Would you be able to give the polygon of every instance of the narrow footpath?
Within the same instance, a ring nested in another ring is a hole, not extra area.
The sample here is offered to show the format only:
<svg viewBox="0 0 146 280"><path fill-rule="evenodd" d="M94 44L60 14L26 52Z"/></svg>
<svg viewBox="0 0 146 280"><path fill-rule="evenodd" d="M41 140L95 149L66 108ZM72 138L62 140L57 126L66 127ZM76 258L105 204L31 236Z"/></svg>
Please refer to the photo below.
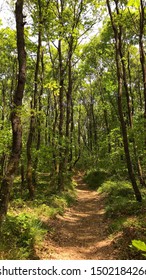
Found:
<svg viewBox="0 0 146 280"><path fill-rule="evenodd" d="M58 215L55 219L49 221L49 226L53 228L53 232L49 233L46 237L42 251L37 252L40 259L65 260L83 260L87 259L102 260L102 259L107 260L117 259L117 252L114 246L114 243L112 239L109 235L108 228L108 221L105 217L104 206L104 196L94 191L89 190L83 182L81 174L77 175L74 178L77 183L77 203L70 208L68 208L63 216Z"/></svg>

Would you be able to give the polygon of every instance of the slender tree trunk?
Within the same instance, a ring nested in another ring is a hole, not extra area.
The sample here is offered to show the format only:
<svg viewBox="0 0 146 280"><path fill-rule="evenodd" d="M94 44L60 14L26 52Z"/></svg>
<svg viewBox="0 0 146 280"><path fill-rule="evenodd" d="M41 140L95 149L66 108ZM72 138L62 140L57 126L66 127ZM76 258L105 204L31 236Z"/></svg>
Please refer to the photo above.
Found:
<svg viewBox="0 0 146 280"><path fill-rule="evenodd" d="M130 62L130 53L128 50L128 68L129 82L129 89L131 100L131 109L132 119L134 115L134 96L132 90L132 79L131 75Z"/></svg>
<svg viewBox="0 0 146 280"><path fill-rule="evenodd" d="M57 151L57 146L55 141L53 140L56 138L57 134L57 130L58 114L59 116L57 102L57 98L54 93L53 91L54 103L54 120L53 125L52 140L52 144L51 142L53 149L53 168L54 166L53 170L54 172L54 170L57 171L57 162L56 158L58 155L56 149Z"/></svg>
<svg viewBox="0 0 146 280"><path fill-rule="evenodd" d="M24 169L24 165L21 159L20 174L21 172L21 190L20 188L21 194L21 198L22 196L25 184L25 176Z"/></svg>
<svg viewBox="0 0 146 280"><path fill-rule="evenodd" d="M119 39L119 49L121 61L123 74L123 80L125 91L127 101L128 117L128 123L131 130L133 130L133 120L132 109L132 105L131 100L130 102L131 97L129 93L127 77L125 62L122 47L122 43L121 39L122 33L122 29L121 31L121 35ZM142 169L139 157L138 157L136 145L134 135L133 135L131 140L133 144L133 148L136 164L140 182L144 187L145 185L145 181L143 175ZM130 68L130 64L128 64L129 66L129 72L131 78Z"/></svg>
<svg viewBox="0 0 146 280"><path fill-rule="evenodd" d="M35 187L37 183L37 177L36 173L38 165L39 158L38 155L38 151L40 150L41 142L41 123L40 116L37 116L37 140L36 149L37 153L35 159L33 169L33 182ZM43 86L44 70L44 65L43 54L43 50L41 53L41 86L39 96L39 100L38 100L39 102L38 107L40 113L42 109L42 102L43 88L44 90Z"/></svg>
<svg viewBox="0 0 146 280"><path fill-rule="evenodd" d="M57 141L54 141L54 139L57 139L59 132L58 134L57 127L59 116L58 103L58 96L55 95L55 91L53 89L52 91L50 94L50 96L52 92L53 95L52 105L53 107L53 120L51 137L49 137L48 136L47 146L49 142L52 146L52 163L51 169L53 173L53 174L58 172L58 159L57 161L58 156L58 152ZM54 80L56 80L55 63L55 59L54 61L53 56L51 50L50 45L49 43L49 50L50 58L52 65L52 73ZM47 131L47 135L49 136L48 129L50 129L50 127L48 125L52 126L51 125L49 122L49 111L51 102L51 98L52 97L48 96L47 117L48 115L46 125ZM59 51L58 52L59 54Z"/></svg>
<svg viewBox="0 0 146 280"><path fill-rule="evenodd" d="M17 79L18 67L18 63L16 58L14 58L12 70L12 76L10 88L10 106L13 106L13 102L15 89L17 86Z"/></svg>
<svg viewBox="0 0 146 280"><path fill-rule="evenodd" d="M121 27L117 28L112 15L112 12L109 0L106 0L109 13L113 30L114 31L115 39L116 63L117 68L118 88L118 105L119 117L121 125L123 140L125 155L126 158L128 171L129 175L133 188L137 201L141 202L142 200L141 194L137 185L133 168L130 155L128 139L127 134L127 130L124 118L123 111L122 99L123 83L123 75L121 63L121 55L120 51L121 47L120 45L121 41ZM120 1L116 1L116 10L118 14L118 2Z"/></svg>
<svg viewBox="0 0 146 280"><path fill-rule="evenodd" d="M68 66L68 88L66 96L67 103L66 114L66 137L69 138L70 129L69 128L71 120L71 106L72 90L72 65L71 61L72 57L72 47L69 51Z"/></svg>
<svg viewBox="0 0 146 280"><path fill-rule="evenodd" d="M6 100L5 96L6 86L4 82L2 82L2 112L1 119L2 123L0 129L1 130L5 129L4 128L5 117L6 105ZM3 151L1 156L0 159L0 176L3 176L4 174L4 170L5 156L5 152Z"/></svg>
<svg viewBox="0 0 146 280"><path fill-rule="evenodd" d="M33 199L34 197L34 193L35 189L33 177L33 167L32 150L31 152L32 148L33 141L35 134L37 119L35 115L35 113L37 110L38 89L38 80L40 61L41 53L42 33L42 25L41 27L42 21L41 2L42 1L38 0L39 18L38 25L39 23L38 32L38 37L37 56L35 69L34 82L34 90L32 106L32 110L30 120L30 125L27 143L27 176L26 174L27 180L27 185L29 192L30 198Z"/></svg>
<svg viewBox="0 0 146 280"><path fill-rule="evenodd" d="M145 150L146 148L146 58L144 46L144 35L145 17L145 5L143 0L140 0L140 28L139 43L140 59L142 70L143 78L143 82L144 104L144 140Z"/></svg>
<svg viewBox="0 0 146 280"><path fill-rule="evenodd" d="M19 72L18 76L17 87L15 91L13 103L14 103L14 107L11 113L12 132L13 134L12 149L11 153L6 172L2 180L2 182L0 192L0 219L2 222L7 213L9 200L10 196L10 191L12 187L14 179L14 177L18 167L21 152L22 144L22 129L20 113L20 109L21 109L24 90L26 77L26 59L25 44L24 33L23 10L23 0L17 0L15 12L16 16L17 41L18 60L19 64Z"/></svg>
<svg viewBox="0 0 146 280"><path fill-rule="evenodd" d="M128 51L128 68L129 78L129 82L130 90L128 88L128 84L126 74L126 69L123 57L121 57L122 61L123 61L124 75L124 79L126 87L125 88L126 93L128 96L130 91L131 97L132 103L130 103L130 108L129 106L130 111L130 113L129 111L131 121L130 122L130 127L132 131L133 129L133 123L134 107L133 98L131 86L131 79L130 62L130 55ZM138 155L135 139L134 135L133 134L132 140L133 144L133 148L135 159L136 162L138 175L140 183L142 186L146 187L145 180L144 178L142 169L140 159ZM130 96L129 99L130 101Z"/></svg>
<svg viewBox="0 0 146 280"><path fill-rule="evenodd" d="M139 97L139 105L142 112L143 110L143 100L141 92L141 83L140 79L141 81L140 77L138 77L138 81L137 90Z"/></svg>
<svg viewBox="0 0 146 280"><path fill-rule="evenodd" d="M104 97L102 91L104 89L101 88L100 92L102 104L103 104L103 109L104 107L103 111L104 115L104 119L105 123L107 136L108 142L108 153L110 154L111 153L111 149L110 136L110 129L108 119L108 114L107 110L105 106L105 102Z"/></svg>
<svg viewBox="0 0 146 280"><path fill-rule="evenodd" d="M93 102L92 103L91 110L93 125L93 137L94 135L93 139L94 138L93 140L94 146L95 151L97 147L97 127L95 113Z"/></svg>
<svg viewBox="0 0 146 280"><path fill-rule="evenodd" d="M64 189L64 173L63 175L64 169L64 155L63 142L62 144L63 138L63 125L64 119L63 112L64 114L63 102L63 98L64 80L64 74L62 58L62 42L63 41L59 40L58 50L59 56L59 75L60 83L59 81L60 86L59 95L59 158L58 175L58 190L61 191Z"/></svg>
<svg viewBox="0 0 146 280"><path fill-rule="evenodd" d="M75 167L75 166L79 160L81 156L81 104L79 104L78 120L78 132L77 147L77 159L76 157L74 164L73 162L73 167Z"/></svg>
<svg viewBox="0 0 146 280"><path fill-rule="evenodd" d="M72 142L71 126L72 102L72 67L72 63L73 45L73 37L72 34L69 43L68 60L68 87L66 95L66 100L67 104L66 111L66 141L65 158L65 169L68 164L71 169L71 158L70 154Z"/></svg>
<svg viewBox="0 0 146 280"><path fill-rule="evenodd" d="M35 119L34 112L32 111L30 120L30 124L28 137L27 142L27 168L26 175L27 183L27 187L29 191L30 200L34 198L34 194L35 188L34 188L32 175L33 173L33 164L31 150L32 145L33 141L35 125ZM32 108L32 103L31 105L31 110Z"/></svg>
<svg viewBox="0 0 146 280"><path fill-rule="evenodd" d="M69 167L70 172L72 169L73 163L72 165L73 155L73 138L74 124L74 109L73 100L71 97L71 120L70 135L70 147L69 162L70 166Z"/></svg>

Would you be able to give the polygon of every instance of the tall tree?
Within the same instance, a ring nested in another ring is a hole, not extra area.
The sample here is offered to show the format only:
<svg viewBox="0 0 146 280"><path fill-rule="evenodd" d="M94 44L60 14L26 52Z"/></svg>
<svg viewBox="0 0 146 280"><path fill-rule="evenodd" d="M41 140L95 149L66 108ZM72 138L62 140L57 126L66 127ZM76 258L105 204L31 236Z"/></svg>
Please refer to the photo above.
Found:
<svg viewBox="0 0 146 280"><path fill-rule="evenodd" d="M114 32L115 42L116 64L117 68L118 90L118 108L120 121L121 125L123 140L125 154L129 176L132 183L133 188L137 201L141 202L142 200L141 194L137 185L137 184L132 164L130 153L128 140L126 123L125 123L123 111L123 105L122 98L124 78L123 77L123 71L121 58L122 42L122 28L121 24L116 22L112 12L111 5L109 0L106 0L107 4L108 10L110 16L112 27ZM120 15L119 6L120 1L114 1L115 6L115 10L118 20Z"/></svg>
<svg viewBox="0 0 146 280"><path fill-rule="evenodd" d="M143 0L140 0L140 6L139 10L140 16L140 24L139 41L140 59L142 70L143 80L143 84L144 102L144 134L145 148L146 150L146 56L144 48L144 37L145 25L146 9L145 4Z"/></svg>
<svg viewBox="0 0 146 280"><path fill-rule="evenodd" d="M31 199L33 199L34 195L35 186L34 185L35 181L35 177L33 181L33 174L34 176L33 169L33 165L32 146L33 142L35 133L37 128L37 118L36 116L38 108L39 92L38 88L39 82L39 75L40 69L41 55L42 49L41 51L42 43L42 10L41 1L39 0L37 2L38 26L38 35L37 52L36 63L35 67L34 80L34 90L32 98L31 107L31 111L30 124L27 142L27 185Z"/></svg>
<svg viewBox="0 0 146 280"><path fill-rule="evenodd" d="M13 108L11 112L12 134L13 132L12 148L11 155L8 164L6 172L2 180L2 182L0 192L0 220L2 221L7 213L9 200L10 196L10 191L13 184L15 174L17 170L19 162L21 152L22 142L22 136L21 113L21 109L24 90L26 77L26 55L25 46L24 31L24 27L23 4L23 0L17 0L16 5L15 12L16 18L17 40L18 61L19 65L19 71L18 76L17 87L14 94L13 104Z"/></svg>

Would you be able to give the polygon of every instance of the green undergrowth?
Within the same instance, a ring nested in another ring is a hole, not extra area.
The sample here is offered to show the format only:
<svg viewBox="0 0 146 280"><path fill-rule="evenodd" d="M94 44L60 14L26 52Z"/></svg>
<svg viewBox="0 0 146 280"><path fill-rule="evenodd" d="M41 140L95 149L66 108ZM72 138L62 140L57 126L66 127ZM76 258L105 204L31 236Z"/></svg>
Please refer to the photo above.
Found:
<svg viewBox="0 0 146 280"><path fill-rule="evenodd" d="M142 203L137 202L130 182L126 179L122 178L116 178L115 176L111 176L107 173L103 171L95 171L86 173L85 180L88 184L90 189L95 189L104 196L105 202L105 219L107 219L109 226L108 230L109 232L109 237L113 238L115 236L121 233L119 240L116 240L116 244L120 244L117 246L125 246L123 249L124 255L122 252L121 258L141 258L134 249L129 247L133 239L139 239L146 242L146 189L140 188L142 195L143 199Z"/></svg>
<svg viewBox="0 0 146 280"><path fill-rule="evenodd" d="M95 170L87 172L84 178L85 183L87 183L89 188L93 190L95 190L99 188L101 185L102 187L102 185L108 177L109 175L106 171L102 170Z"/></svg>
<svg viewBox="0 0 146 280"><path fill-rule="evenodd" d="M41 242L46 232L46 229L42 222L37 216L30 212L29 215L27 212L23 212L23 211L17 215L13 213L13 211L7 215L7 217L2 226L0 234L1 235L0 244L0 259L11 259L9 260L18 259L16 260L25 259L37 259L37 257L35 253L35 244L41 244Z"/></svg>
<svg viewBox="0 0 146 280"><path fill-rule="evenodd" d="M67 190L61 193L54 192L52 186L49 186L46 178L44 179L38 185L35 195L35 199L32 201L28 199L27 189L26 191L24 188L23 193L21 198L20 195L20 187L19 182L15 183L13 190L11 194L11 200L8 214L6 218L1 227L0 234L0 259L3 260L9 259L10 260L18 260L39 259L36 252L36 246L41 248L44 239L47 232L52 230L48 225L48 220L54 217L58 214L62 215L65 209L73 203L76 199L76 195L74 186L74 182L71 183Z"/></svg>
<svg viewBox="0 0 146 280"><path fill-rule="evenodd" d="M98 192L100 193L104 193L106 197L106 204L105 208L106 216L113 219L113 220L118 218L118 224L119 222L119 218L122 222L123 225L123 219L127 220L128 216L131 220L131 216L135 216L134 215L139 217L145 213L146 205L146 190L144 189L141 190L143 198L143 202L141 203L137 202L130 182L125 180L117 181L112 181L112 177L111 179L106 181L99 187Z"/></svg>

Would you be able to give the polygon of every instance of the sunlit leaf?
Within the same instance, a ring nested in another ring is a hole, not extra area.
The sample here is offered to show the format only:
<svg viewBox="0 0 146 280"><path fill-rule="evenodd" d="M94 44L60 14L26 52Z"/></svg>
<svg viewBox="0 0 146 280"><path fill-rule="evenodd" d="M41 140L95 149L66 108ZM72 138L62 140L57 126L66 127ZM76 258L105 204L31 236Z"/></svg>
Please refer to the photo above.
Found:
<svg viewBox="0 0 146 280"><path fill-rule="evenodd" d="M142 252L146 252L146 243L140 240L132 240L132 245L139 250L144 251Z"/></svg>

